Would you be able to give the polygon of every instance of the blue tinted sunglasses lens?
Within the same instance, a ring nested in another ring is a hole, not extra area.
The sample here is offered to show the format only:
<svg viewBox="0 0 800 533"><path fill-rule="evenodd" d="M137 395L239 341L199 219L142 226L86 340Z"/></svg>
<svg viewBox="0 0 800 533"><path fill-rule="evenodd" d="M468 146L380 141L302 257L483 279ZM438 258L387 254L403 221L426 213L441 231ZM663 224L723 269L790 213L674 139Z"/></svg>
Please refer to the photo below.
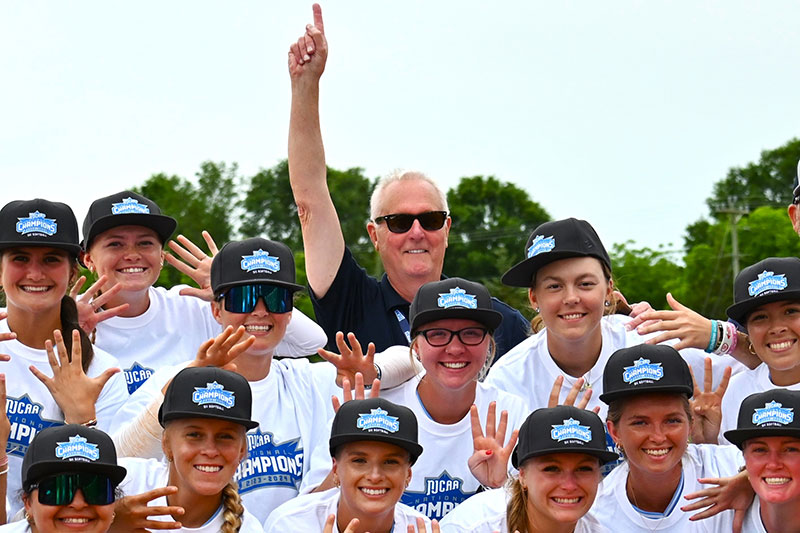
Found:
<svg viewBox="0 0 800 533"><path fill-rule="evenodd" d="M38 500L41 504L58 506L69 505L74 499L76 492L80 489L87 504L94 505L107 505L115 502L114 487L110 477L99 474L74 474L60 474L44 478L36 485L31 487L39 489Z"/></svg>
<svg viewBox="0 0 800 533"><path fill-rule="evenodd" d="M263 299L268 312L273 313L284 313L289 312L292 308L292 292L286 288L273 285L263 284L250 284L231 287L224 295L224 307L226 311L237 313L251 313L255 308L259 299Z"/></svg>

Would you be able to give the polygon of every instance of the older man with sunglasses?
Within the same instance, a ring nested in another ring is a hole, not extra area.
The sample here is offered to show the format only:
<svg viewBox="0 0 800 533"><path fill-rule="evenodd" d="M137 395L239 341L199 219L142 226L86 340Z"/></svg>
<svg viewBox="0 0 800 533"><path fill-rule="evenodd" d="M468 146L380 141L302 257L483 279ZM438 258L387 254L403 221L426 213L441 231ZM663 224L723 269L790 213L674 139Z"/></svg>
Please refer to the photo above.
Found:
<svg viewBox="0 0 800 533"><path fill-rule="evenodd" d="M317 320L329 337L328 349L336 351L335 336L338 331L353 332L361 343L373 342L379 351L394 345L410 344L408 315L409 305L421 284L441 279L445 252L451 223L445 194L431 179L417 172L399 172L381 180L371 199L371 219L367 225L369 236L383 263L385 273L381 280L372 278L358 265L345 244L339 220L327 186L325 157L319 122L319 80L324 70L328 53L320 7L314 4L314 25L308 25L306 32L291 48L289 58L292 98L289 139L289 169L291 184L301 223L305 251L306 271ZM528 333L528 323L517 310L495 299L493 305L505 318L495 334L499 356L526 338Z"/></svg>

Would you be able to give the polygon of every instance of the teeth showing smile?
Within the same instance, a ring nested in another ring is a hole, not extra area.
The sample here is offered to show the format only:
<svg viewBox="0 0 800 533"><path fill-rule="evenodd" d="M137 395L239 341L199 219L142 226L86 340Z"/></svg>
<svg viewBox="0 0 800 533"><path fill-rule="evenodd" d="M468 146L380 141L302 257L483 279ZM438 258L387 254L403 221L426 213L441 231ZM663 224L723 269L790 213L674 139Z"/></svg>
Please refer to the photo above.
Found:
<svg viewBox="0 0 800 533"><path fill-rule="evenodd" d="M202 472L210 473L214 473L218 472L223 469L221 468L223 467L219 466L199 465L195 465L194 468Z"/></svg>
<svg viewBox="0 0 800 533"><path fill-rule="evenodd" d="M575 314L570 314L562 315L565 320L575 320L580 318L584 315L580 313L573 313Z"/></svg>
<svg viewBox="0 0 800 533"><path fill-rule="evenodd" d="M376 489L364 488L360 488L361 491L368 495L373 496L379 496L384 494L388 492L388 489L384 488L385 489Z"/></svg>
<svg viewBox="0 0 800 533"><path fill-rule="evenodd" d="M417 254L426 253L426 250L416 249L414 250L409 250L405 253L413 254Z"/></svg>
<svg viewBox="0 0 800 533"><path fill-rule="evenodd" d="M791 480L791 478L781 477L765 477L767 478L763 478L765 483L769 485L779 485L789 483Z"/></svg>
<svg viewBox="0 0 800 533"><path fill-rule="evenodd" d="M671 450L668 448L664 448L666 449L643 449L644 453L648 455L655 456L663 456L667 454Z"/></svg>
<svg viewBox="0 0 800 533"><path fill-rule="evenodd" d="M790 348L794 342L795 341L781 341L783 342L775 343L769 343L768 345L770 349L777 351L784 350Z"/></svg>
<svg viewBox="0 0 800 533"><path fill-rule="evenodd" d="M37 293L49 291L51 287L45 286L21 286L22 290L26 292L33 292Z"/></svg>
<svg viewBox="0 0 800 533"><path fill-rule="evenodd" d="M463 368L467 366L467 362L442 362L441 364L447 368L455 369L459 369Z"/></svg>
<svg viewBox="0 0 800 533"><path fill-rule="evenodd" d="M261 332L266 332L271 330L273 326L269 325L246 325L245 327L246 331Z"/></svg>
<svg viewBox="0 0 800 533"><path fill-rule="evenodd" d="M77 518L66 518L62 519L63 522L69 524L84 524L89 522L89 518L79 518L75 517Z"/></svg>
<svg viewBox="0 0 800 533"><path fill-rule="evenodd" d="M564 498L554 497L553 499L556 503L565 504L574 504L579 502L580 498L577 497L573 498Z"/></svg>
<svg viewBox="0 0 800 533"><path fill-rule="evenodd" d="M145 268L141 267L128 267L120 270L119 271L123 273L141 273L145 271Z"/></svg>

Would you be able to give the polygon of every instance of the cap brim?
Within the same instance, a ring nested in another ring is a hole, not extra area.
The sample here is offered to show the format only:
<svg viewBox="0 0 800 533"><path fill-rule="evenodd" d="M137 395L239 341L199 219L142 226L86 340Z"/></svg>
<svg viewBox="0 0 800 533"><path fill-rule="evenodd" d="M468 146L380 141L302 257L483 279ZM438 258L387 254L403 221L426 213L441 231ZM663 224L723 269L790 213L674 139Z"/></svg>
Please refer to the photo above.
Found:
<svg viewBox="0 0 800 533"><path fill-rule="evenodd" d="M517 458L517 447L514 451L511 458L512 466L518 469L521 464L531 458L549 454L568 453L581 453L597 457L603 464L618 460L620 455L607 450L602 450L591 448L584 448L576 447L572 448L562 447L560 448L553 448L535 451L530 452L520 459Z"/></svg>
<svg viewBox="0 0 800 533"><path fill-rule="evenodd" d="M258 422L252 420L214 414L214 412L210 410L207 412L195 412L171 411L166 417L162 415L163 404L159 409L158 418L161 425L165 427L166 422L177 419L198 418L215 419L222 420L239 424L250 430L259 426Z"/></svg>
<svg viewBox="0 0 800 533"><path fill-rule="evenodd" d="M127 471L124 467L117 465L105 463L97 463L77 461L61 461L44 461L31 465L27 472L26 484L32 483L47 476L63 473L78 472L83 472L103 474L108 476L116 486L123 481L126 475Z"/></svg>
<svg viewBox="0 0 800 533"><path fill-rule="evenodd" d="M523 260L512 267L501 276L501 281L504 285L516 287L531 287L533 277L538 270L548 264L563 259L578 257L595 257L603 263L605 263L604 259L598 255L565 250L542 253L533 257Z"/></svg>
<svg viewBox="0 0 800 533"><path fill-rule="evenodd" d="M639 389L624 389L601 394L598 399L607 404L615 400L629 396L645 394L668 393L673 393L686 395L690 399L693 395L693 388L685 385L666 385L664 386L643 387Z"/></svg>
<svg viewBox="0 0 800 533"><path fill-rule="evenodd" d="M723 434L726 439L741 449L744 442L751 439L761 437L784 436L800 438L800 428L783 427L773 426L775 427L752 428L728 430Z"/></svg>
<svg viewBox="0 0 800 533"><path fill-rule="evenodd" d="M755 309L765 304L777 301L792 300L800 300L800 290L791 290L787 291L777 291L773 293L744 301L737 304L734 304L727 308L726 313L728 317L738 323L746 332L746 326L745 322L748 314Z"/></svg>
<svg viewBox="0 0 800 533"><path fill-rule="evenodd" d="M95 221L90 228L89 235L84 235L84 240L81 244L86 248L100 234L115 227L130 225L146 227L156 232L161 240L162 244L167 242L177 227L177 222L174 218L164 215L157 214L129 213L130 214L108 215L100 218Z"/></svg>
<svg viewBox="0 0 800 533"><path fill-rule="evenodd" d="M295 283L270 279L252 279L250 280L243 280L221 284L214 289L214 294L218 295L225 291L226 289L234 286L249 285L259 283L269 284L287 288L295 292L302 290L306 287Z"/></svg>
<svg viewBox="0 0 800 533"><path fill-rule="evenodd" d="M366 433L360 432L356 434L342 434L330 438L329 443L330 455L334 456L337 448L342 445L352 442L366 441L369 442L384 442L392 444L404 449L409 452L411 466L415 463L418 457L422 454L423 450L422 446L415 442L404 439L393 437L380 433Z"/></svg>
<svg viewBox="0 0 800 533"><path fill-rule="evenodd" d="M495 331L502 321L503 315L495 310L487 309L449 308L451 309L435 309L419 312L413 319L411 325L411 331L415 332L421 327L428 323L442 319L466 319L473 320L482 324L487 327L491 332Z"/></svg>
<svg viewBox="0 0 800 533"><path fill-rule="evenodd" d="M77 257L82 250L80 245L60 242L47 243L45 242L34 242L14 241L10 242L6 241L7 242L0 242L0 249L4 249L16 247L48 247L66 250Z"/></svg>

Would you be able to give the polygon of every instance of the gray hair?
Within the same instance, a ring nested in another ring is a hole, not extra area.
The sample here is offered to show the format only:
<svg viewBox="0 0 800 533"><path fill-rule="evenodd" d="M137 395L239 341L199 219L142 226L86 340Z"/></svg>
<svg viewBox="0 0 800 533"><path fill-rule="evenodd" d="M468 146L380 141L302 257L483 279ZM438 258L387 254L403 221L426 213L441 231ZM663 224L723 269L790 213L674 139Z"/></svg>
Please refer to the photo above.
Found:
<svg viewBox="0 0 800 533"><path fill-rule="evenodd" d="M439 198L444 210L449 212L449 209L446 195L436 182L422 172L397 169L379 180L370 198L370 217L372 221L381 214L378 210L381 202L380 201L385 190L390 184L400 181L413 181L415 180L427 182L434 188Z"/></svg>

